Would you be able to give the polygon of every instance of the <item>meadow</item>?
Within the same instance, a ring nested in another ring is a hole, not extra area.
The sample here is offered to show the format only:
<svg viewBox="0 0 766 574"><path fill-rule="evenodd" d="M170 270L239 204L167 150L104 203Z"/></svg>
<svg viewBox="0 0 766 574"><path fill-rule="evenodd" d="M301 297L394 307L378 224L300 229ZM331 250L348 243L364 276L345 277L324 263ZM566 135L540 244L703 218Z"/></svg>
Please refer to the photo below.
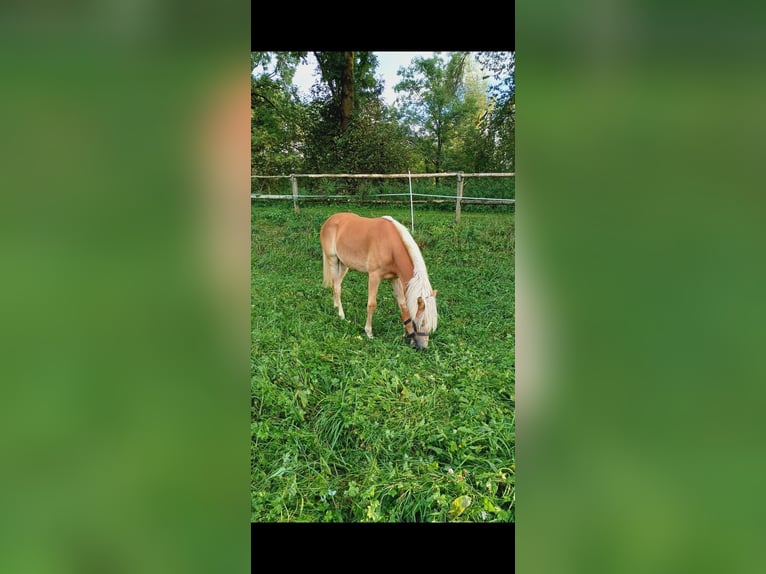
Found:
<svg viewBox="0 0 766 574"><path fill-rule="evenodd" d="M322 260L318 229L330 214L347 210L370 218L389 214L409 228L409 205L307 204L296 214L288 202L259 202L252 204L251 299L251 522L515 522L515 453L514 208L464 207L460 224L455 223L453 210L416 206L414 236L424 256L433 288L438 290L439 325L425 351L415 351L405 343L399 312L389 282L381 282L371 340L364 333L368 275L350 270L343 283L344 322L333 307L331 289L322 287Z"/></svg>

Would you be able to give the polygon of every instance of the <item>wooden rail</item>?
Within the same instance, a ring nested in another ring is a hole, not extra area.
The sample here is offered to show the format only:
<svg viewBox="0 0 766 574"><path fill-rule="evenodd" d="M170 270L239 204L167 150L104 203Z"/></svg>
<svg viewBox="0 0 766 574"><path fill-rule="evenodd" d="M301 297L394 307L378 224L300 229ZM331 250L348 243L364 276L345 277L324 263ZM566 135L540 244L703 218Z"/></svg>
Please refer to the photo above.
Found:
<svg viewBox="0 0 766 574"><path fill-rule="evenodd" d="M515 199L474 198L463 196L464 179L472 177L514 177L516 172L504 173L474 173L452 172L442 172L438 173L400 174L301 174L279 175L252 175L251 179L291 179L292 195L251 194L251 199L288 199L292 198L295 212L300 212L298 199L337 199L360 200L354 196L298 195L298 178L316 179L320 178L355 179L389 179L434 178L455 177L457 181L457 193L455 197L445 196L431 196L427 194L385 194L373 195L367 197L381 197L404 196L410 197L411 202L425 203L426 200L414 200L413 197L429 197L431 202L442 203L448 200L454 200L456 207L456 222L460 221L462 204L515 204ZM363 201L372 201L364 197ZM371 200L380 202L382 200Z"/></svg>

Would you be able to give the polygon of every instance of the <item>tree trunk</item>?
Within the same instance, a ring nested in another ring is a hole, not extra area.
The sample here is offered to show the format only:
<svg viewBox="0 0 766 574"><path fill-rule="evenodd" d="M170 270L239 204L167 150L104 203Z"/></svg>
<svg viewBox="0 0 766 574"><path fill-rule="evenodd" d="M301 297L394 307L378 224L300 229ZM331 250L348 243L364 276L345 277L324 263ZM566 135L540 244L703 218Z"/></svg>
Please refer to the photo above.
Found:
<svg viewBox="0 0 766 574"><path fill-rule="evenodd" d="M341 81L341 86L340 123L341 133L345 131L348 125L352 115L354 107L354 52L344 52L344 64Z"/></svg>

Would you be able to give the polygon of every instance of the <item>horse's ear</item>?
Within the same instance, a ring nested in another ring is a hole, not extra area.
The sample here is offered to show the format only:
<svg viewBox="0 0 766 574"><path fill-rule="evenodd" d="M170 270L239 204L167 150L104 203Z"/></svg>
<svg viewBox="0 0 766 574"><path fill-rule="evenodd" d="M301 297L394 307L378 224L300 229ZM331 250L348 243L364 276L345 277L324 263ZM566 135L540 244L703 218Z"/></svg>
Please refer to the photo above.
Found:
<svg viewBox="0 0 766 574"><path fill-rule="evenodd" d="M433 290L431 294L431 296L435 298L437 294L438 290Z"/></svg>

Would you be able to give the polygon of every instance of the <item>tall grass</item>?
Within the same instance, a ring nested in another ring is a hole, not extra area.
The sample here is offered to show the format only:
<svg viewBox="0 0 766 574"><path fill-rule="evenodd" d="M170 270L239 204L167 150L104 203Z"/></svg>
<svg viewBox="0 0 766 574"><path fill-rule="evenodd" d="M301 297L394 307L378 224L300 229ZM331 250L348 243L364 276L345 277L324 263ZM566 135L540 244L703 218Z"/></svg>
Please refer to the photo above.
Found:
<svg viewBox="0 0 766 574"><path fill-rule="evenodd" d="M363 330L366 315L367 275L350 270L343 284L343 302L347 320L341 320L333 307L331 289L323 288L319 229L328 215L346 209L366 216L391 215L409 227L409 208L309 205L296 214L288 204L252 207L252 304L251 375L252 403L252 521L488 521L515 521L514 258L514 214L509 212L464 214L459 226L450 212L417 210L414 236L421 246L433 287L438 290L439 327L426 350L418 353L405 344L397 306L387 281L381 284L373 326L375 338L369 341Z"/></svg>

